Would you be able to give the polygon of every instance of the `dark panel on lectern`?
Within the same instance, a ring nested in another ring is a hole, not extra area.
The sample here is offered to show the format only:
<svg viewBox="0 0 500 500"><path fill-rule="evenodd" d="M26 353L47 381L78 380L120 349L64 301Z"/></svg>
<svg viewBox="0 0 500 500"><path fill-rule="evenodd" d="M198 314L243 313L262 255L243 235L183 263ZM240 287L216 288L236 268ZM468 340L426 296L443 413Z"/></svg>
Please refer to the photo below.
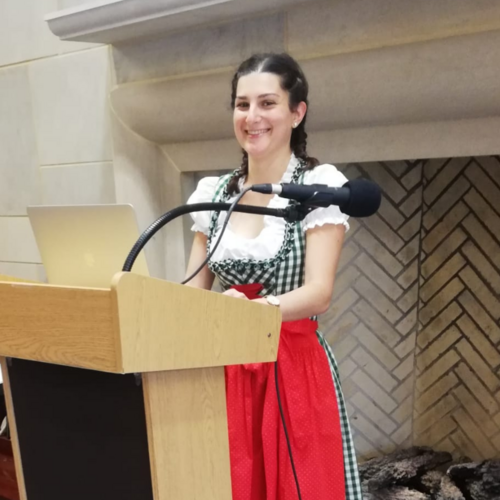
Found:
<svg viewBox="0 0 500 500"><path fill-rule="evenodd" d="M142 387L133 375L119 375L13 359L8 366L28 500L153 500Z"/></svg>

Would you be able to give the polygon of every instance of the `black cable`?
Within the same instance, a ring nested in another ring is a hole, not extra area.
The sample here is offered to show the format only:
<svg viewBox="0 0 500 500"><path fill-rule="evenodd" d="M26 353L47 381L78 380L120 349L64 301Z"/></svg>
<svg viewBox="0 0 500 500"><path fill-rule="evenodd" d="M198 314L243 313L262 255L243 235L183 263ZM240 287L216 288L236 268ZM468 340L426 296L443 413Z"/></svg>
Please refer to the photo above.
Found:
<svg viewBox="0 0 500 500"><path fill-rule="evenodd" d="M280 413L287 444L289 456L294 477L298 496L298 500L302 500L301 492L297 475L293 458L293 455L286 424L279 391L278 372L278 360L275 363L275 381L277 397Z"/></svg>
<svg viewBox="0 0 500 500"><path fill-rule="evenodd" d="M215 244L208 254L206 258L200 266L187 278L182 281L181 284L185 284L195 277L205 266L209 261L213 255L218 246L221 241L223 235L229 222L230 217L239 201L247 192L251 190L252 186L250 186L241 191L236 198L232 203L227 213L227 215L218 238L217 239Z"/></svg>

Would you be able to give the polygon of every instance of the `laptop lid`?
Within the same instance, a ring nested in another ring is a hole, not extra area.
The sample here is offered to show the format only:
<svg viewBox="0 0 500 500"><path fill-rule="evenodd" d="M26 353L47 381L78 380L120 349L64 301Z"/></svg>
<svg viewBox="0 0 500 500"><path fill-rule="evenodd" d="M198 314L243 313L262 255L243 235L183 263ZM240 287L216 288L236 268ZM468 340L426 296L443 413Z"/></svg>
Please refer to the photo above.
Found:
<svg viewBox="0 0 500 500"><path fill-rule="evenodd" d="M29 206L27 211L49 283L59 285L109 288L113 276L121 270L128 254L140 235L135 213L131 204L116 205L43 206ZM132 272L147 276L149 274L144 251L141 251L133 266Z"/></svg>

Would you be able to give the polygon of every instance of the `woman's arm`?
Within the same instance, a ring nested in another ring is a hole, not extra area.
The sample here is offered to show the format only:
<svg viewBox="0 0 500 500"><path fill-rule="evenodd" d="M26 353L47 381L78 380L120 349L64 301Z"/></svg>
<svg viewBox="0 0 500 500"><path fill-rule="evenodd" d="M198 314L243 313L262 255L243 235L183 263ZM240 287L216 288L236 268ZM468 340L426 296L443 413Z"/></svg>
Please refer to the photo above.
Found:
<svg viewBox="0 0 500 500"><path fill-rule="evenodd" d="M279 296L282 316L282 321L291 321L305 318L326 312L329 307L333 291L335 276L345 235L345 227L341 224L327 224L307 230L306 238L305 284L297 289ZM228 290L226 294L238 297L245 297L234 290ZM267 304L266 299L255 299L260 303Z"/></svg>
<svg viewBox="0 0 500 500"><path fill-rule="evenodd" d="M207 256L207 236L200 232L196 232L195 234L185 278L189 277L201 264ZM210 290L212 287L214 279L214 275L210 270L206 264L204 267L193 279L185 284L189 286Z"/></svg>

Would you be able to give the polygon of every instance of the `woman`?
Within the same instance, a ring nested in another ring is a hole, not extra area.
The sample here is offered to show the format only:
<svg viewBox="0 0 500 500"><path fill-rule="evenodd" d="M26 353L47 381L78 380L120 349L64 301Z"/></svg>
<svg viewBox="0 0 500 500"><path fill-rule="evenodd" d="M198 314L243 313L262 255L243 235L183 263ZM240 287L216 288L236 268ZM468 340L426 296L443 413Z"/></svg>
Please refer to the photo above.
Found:
<svg viewBox="0 0 500 500"><path fill-rule="evenodd" d="M345 232L348 228L347 217L334 206L314 210L302 222L288 223L278 218L239 213L234 213L219 245L209 264L188 284L210 290L217 275L226 295L280 307L283 321L278 356L278 383L298 483L303 500L321 500L362 499L355 456L336 365L330 349L317 328L315 317L328 309ZM307 154L305 125L307 112L308 83L298 64L288 55L265 54L254 56L242 63L233 78L231 99L235 135L244 152L241 167L230 174L202 179L188 202L231 201L243 188L253 184L287 182L341 186L348 180L333 165L321 165ZM227 403L233 500L285 500L297 498L297 488L277 399L274 363L226 367ZM195 236L186 276L197 269L218 237L226 214L200 212L193 215ZM247 192L241 200L243 204L284 208L289 201L276 196Z"/></svg>

